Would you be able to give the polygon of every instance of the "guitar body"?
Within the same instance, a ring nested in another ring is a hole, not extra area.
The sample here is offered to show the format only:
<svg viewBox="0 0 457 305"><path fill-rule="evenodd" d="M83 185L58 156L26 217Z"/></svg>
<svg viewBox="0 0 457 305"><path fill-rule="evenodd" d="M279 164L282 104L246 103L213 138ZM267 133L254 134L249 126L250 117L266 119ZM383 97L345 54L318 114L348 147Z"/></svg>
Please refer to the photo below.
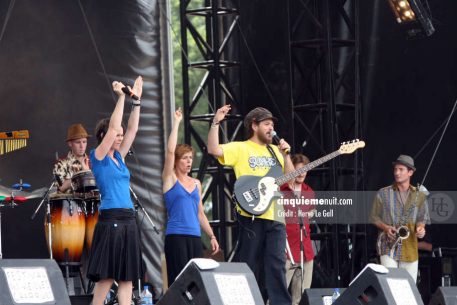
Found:
<svg viewBox="0 0 457 305"><path fill-rule="evenodd" d="M263 177L248 175L239 177L235 183L234 188L234 196L236 201L242 210L252 215L259 216L266 212L269 208L273 199L279 190L279 186L275 182L275 178L283 175L282 170L279 166L275 166L270 169L270 171Z"/></svg>
<svg viewBox="0 0 457 305"><path fill-rule="evenodd" d="M242 176L237 179L234 186L234 198L242 210L252 215L258 216L264 214L269 208L279 189L280 185L284 184L298 176L332 159L341 154L348 154L352 153L359 148L363 148L365 146L365 142L357 139L350 142L344 142L337 151L322 157L290 173L283 175L281 167L277 166L272 167L268 173L264 177L254 176Z"/></svg>

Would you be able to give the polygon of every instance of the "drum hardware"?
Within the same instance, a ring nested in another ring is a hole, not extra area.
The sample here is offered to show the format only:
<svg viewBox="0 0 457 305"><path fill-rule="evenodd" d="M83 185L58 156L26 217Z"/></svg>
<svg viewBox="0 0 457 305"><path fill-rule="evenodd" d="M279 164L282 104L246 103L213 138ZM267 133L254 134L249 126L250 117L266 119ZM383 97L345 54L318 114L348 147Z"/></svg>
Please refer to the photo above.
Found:
<svg viewBox="0 0 457 305"><path fill-rule="evenodd" d="M87 207L87 201L86 203L85 199L81 200L83 201L83 204L82 209L85 216L86 218L87 216L87 209L86 205Z"/></svg>
<svg viewBox="0 0 457 305"><path fill-rule="evenodd" d="M57 187L57 182L55 181L54 180L43 196L41 201L35 210L31 217L31 220L34 220L38 212L43 204L45 200L47 200L46 211L46 219L48 227L48 241L49 247L50 259L53 259L52 246L52 235L51 224L52 226L51 219L51 210L50 205L49 196L48 196L51 190L55 187Z"/></svg>
<svg viewBox="0 0 457 305"><path fill-rule="evenodd" d="M11 189L8 189L0 185L0 258L1 260L3 255L2 252L2 245L1 241L2 237L1 226L1 207L11 207L13 208L19 204L17 203L23 203L27 201L27 199L37 197L37 193L41 193L42 189L37 190L31 193L26 192L22 190L32 187L27 183L23 183L22 179L20 179L20 182L13 185Z"/></svg>
<svg viewBox="0 0 457 305"><path fill-rule="evenodd" d="M70 216L73 216L73 205L72 205L70 200L69 199L65 199L68 201L69 205L69 212Z"/></svg>

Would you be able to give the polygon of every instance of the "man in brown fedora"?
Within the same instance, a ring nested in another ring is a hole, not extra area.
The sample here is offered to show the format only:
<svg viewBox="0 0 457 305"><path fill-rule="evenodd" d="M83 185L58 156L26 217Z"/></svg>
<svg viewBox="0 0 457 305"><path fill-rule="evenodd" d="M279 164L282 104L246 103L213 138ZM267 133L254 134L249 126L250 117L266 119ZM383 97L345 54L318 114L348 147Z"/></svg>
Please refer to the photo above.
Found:
<svg viewBox="0 0 457 305"><path fill-rule="evenodd" d="M56 162L53 172L58 184L58 192L69 192L71 189L71 179L74 174L86 170L90 170L89 159L86 154L87 142L89 135L81 123L71 125L68 129L66 141L70 149L66 158L60 159Z"/></svg>
<svg viewBox="0 0 457 305"><path fill-rule="evenodd" d="M394 268L405 268L416 282L418 269L418 238L423 238L425 235L425 224L429 222L428 203L427 205L426 194L410 184L411 177L416 170L413 158L407 155L401 155L392 163L395 182L391 185L383 188L379 190L374 200L372 212L372 221L379 230L377 245L377 249L381 264L387 267Z"/></svg>
<svg viewBox="0 0 457 305"><path fill-rule="evenodd" d="M271 145L274 134L274 124L277 120L268 109L258 107L252 110L245 116L244 123L247 141L237 141L224 144L219 144L219 126L230 110L230 105L225 105L216 111L208 136L208 152L216 158L223 165L233 167L238 182L251 176L263 177L272 171L276 171L281 174L291 172L295 169L289 155L290 145L282 138L277 145ZM291 298L287 288L285 270L286 229L284 222L279 222L275 216L275 204L271 204L262 214L255 216L242 209L239 202L237 207L239 230L239 239L234 261L247 263L251 270L259 276L257 280L265 286L266 294L263 298L268 298L270 304L277 305L291 305ZM258 263L263 260L263 265Z"/></svg>

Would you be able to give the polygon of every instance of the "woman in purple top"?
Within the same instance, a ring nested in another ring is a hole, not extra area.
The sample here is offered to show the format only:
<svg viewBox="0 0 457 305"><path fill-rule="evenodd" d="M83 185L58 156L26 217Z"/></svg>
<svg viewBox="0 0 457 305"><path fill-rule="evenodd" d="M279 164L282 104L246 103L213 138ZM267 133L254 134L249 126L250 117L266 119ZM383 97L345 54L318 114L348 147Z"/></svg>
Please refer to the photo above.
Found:
<svg viewBox="0 0 457 305"><path fill-rule="evenodd" d="M122 89L125 85L115 81L112 85L114 91L119 97L111 118L102 120L98 123L95 132L99 144L96 149L91 151L90 156L93 171L101 196L101 204L99 210L99 218L94 233L88 268L88 278L95 282L93 305L102 305L115 279L118 284L118 300L120 305L131 304L132 288L132 281L142 277L144 268L141 255L139 233L136 223L133 204L129 192L130 174L124 162L124 158L129 151L138 129L140 113L140 102L136 101L133 105L125 134L121 124L124 109L125 95ZM141 97L143 80L139 76L135 81L132 91L136 96Z"/></svg>
<svg viewBox="0 0 457 305"><path fill-rule="evenodd" d="M162 175L163 183L163 191L168 217L165 241L165 254L167 266L168 283L169 287L174 281L177 276L190 259L202 256L201 232L200 225L210 238L213 255L219 251L219 245L206 216L204 212L201 197L201 185L200 181L189 176L192 167L193 155L193 151L192 147L186 144L177 144L178 132L179 125L182 119L182 113L180 108L174 113L174 120L171 133L168 140L164 167Z"/></svg>

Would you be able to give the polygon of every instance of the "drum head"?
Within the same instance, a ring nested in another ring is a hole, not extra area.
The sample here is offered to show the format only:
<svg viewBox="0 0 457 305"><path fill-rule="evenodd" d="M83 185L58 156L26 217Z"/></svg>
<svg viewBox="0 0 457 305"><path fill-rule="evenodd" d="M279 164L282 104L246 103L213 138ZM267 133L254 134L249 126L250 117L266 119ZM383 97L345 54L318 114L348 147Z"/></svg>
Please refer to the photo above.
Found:
<svg viewBox="0 0 457 305"><path fill-rule="evenodd" d="M88 170L84 171L81 171L73 175L71 179L72 185L75 192L80 192L84 193L88 192L97 188L94 175L93 175L92 171Z"/></svg>

